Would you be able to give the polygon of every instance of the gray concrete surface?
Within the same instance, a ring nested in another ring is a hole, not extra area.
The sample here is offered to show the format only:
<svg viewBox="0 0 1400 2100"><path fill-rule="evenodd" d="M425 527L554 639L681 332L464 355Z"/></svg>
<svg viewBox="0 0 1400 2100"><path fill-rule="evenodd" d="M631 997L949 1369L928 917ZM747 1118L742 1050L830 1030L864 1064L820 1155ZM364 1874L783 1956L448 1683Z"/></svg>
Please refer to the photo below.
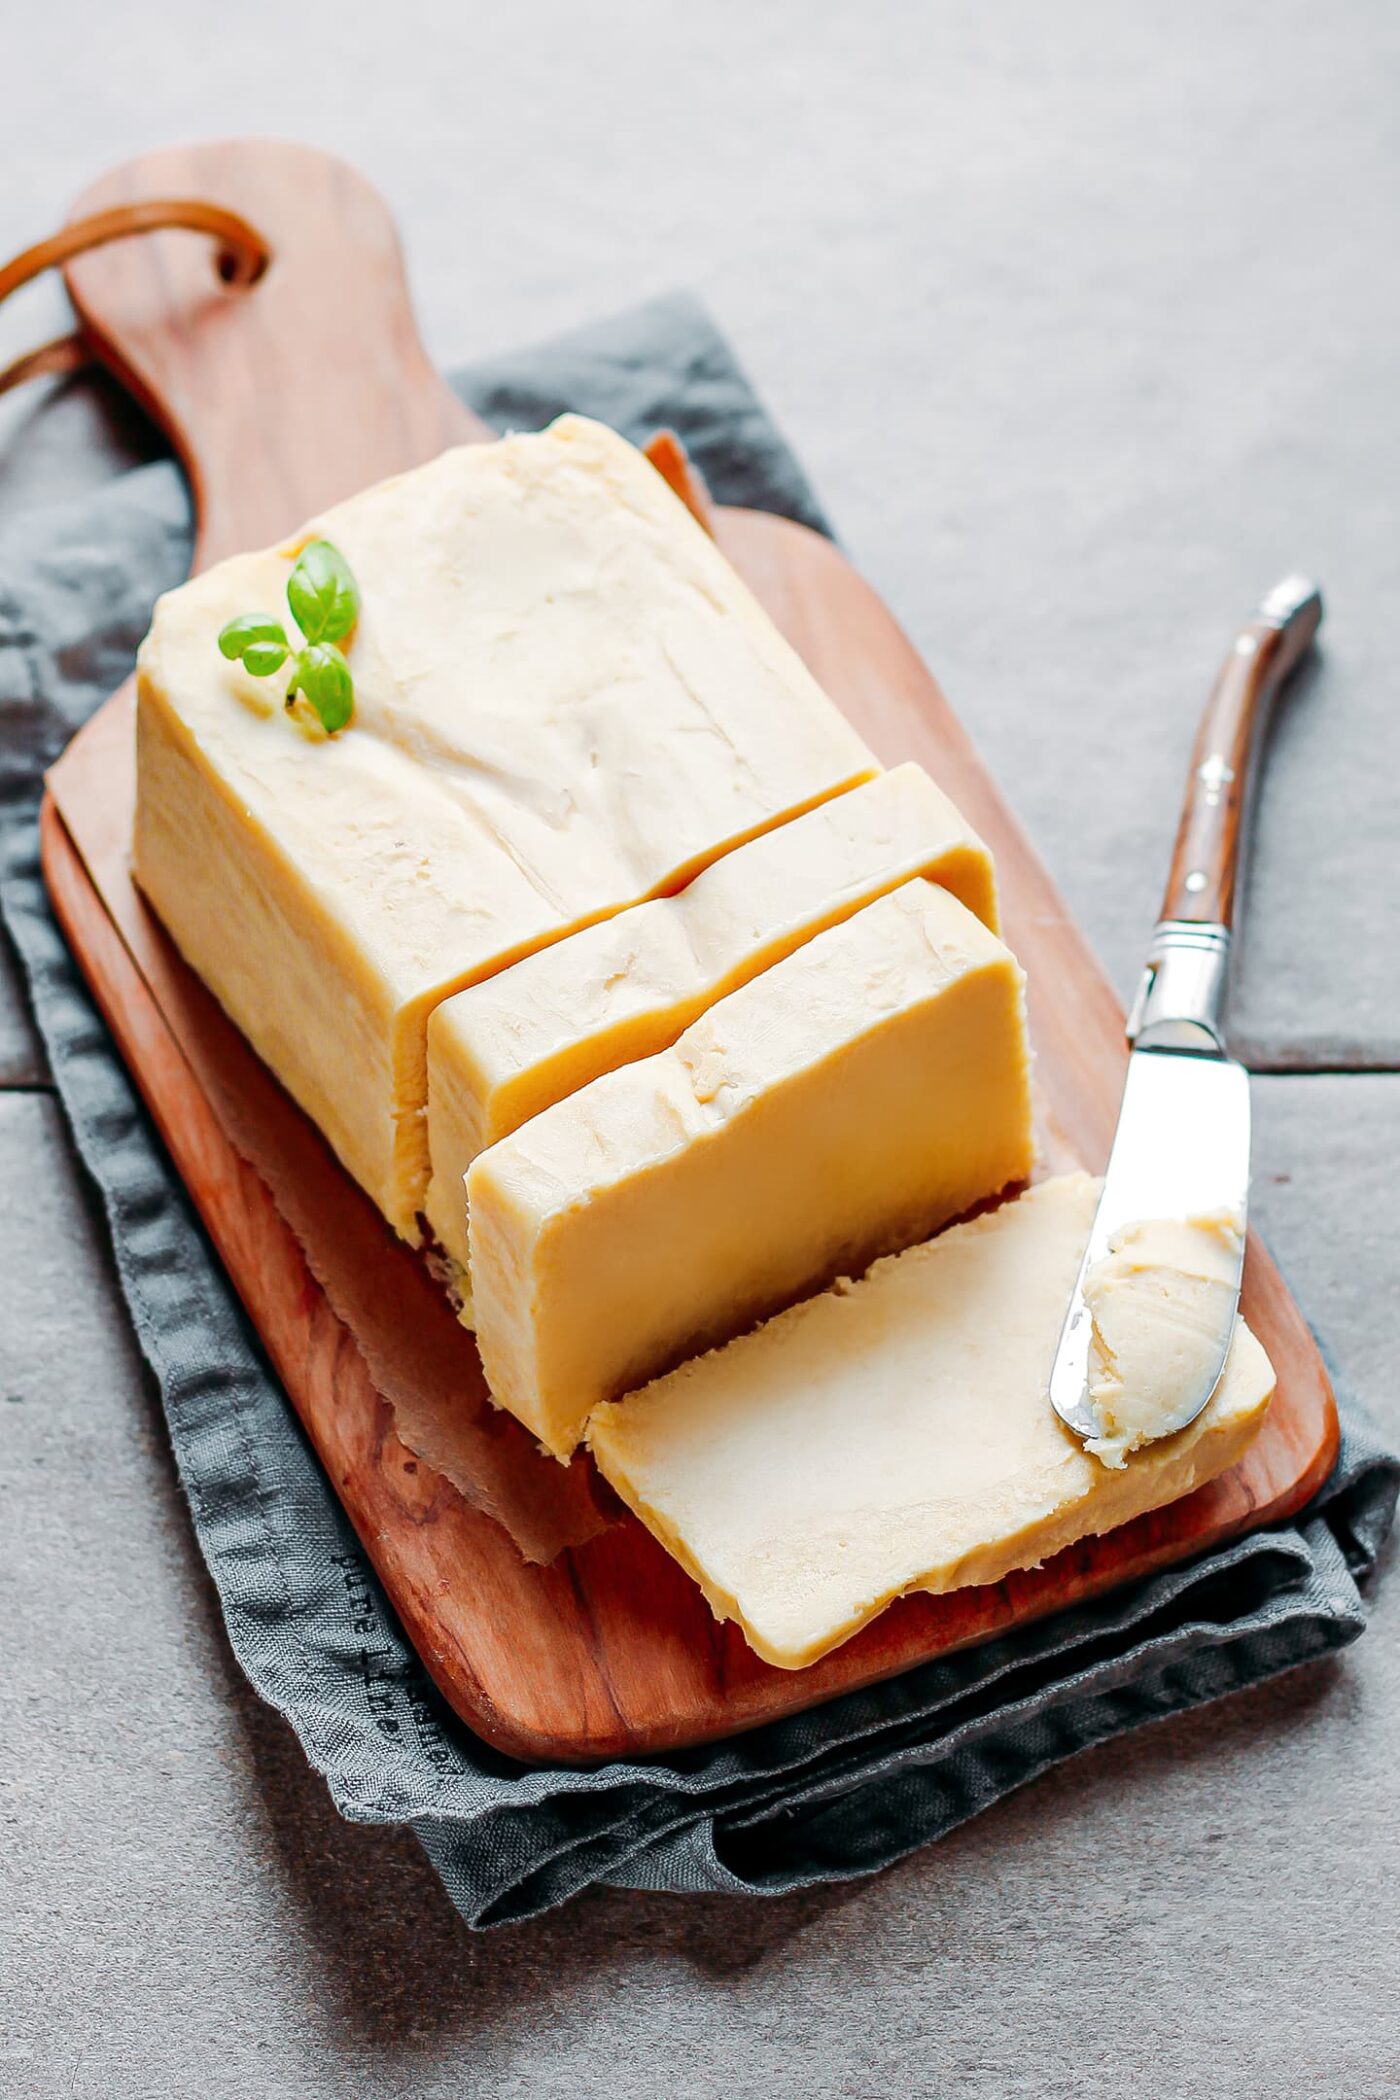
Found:
<svg viewBox="0 0 1400 2100"><path fill-rule="evenodd" d="M706 296L812 469L852 551L898 609L989 755L1124 990L1154 908L1191 721L1233 618L1281 567L1313 565L1332 598L1324 662L1286 711L1270 769L1235 1025L1256 1065L1302 1072L1258 1082L1259 1216L1342 1371L1400 1433L1395 1377L1400 981L1390 959L1400 900L1393 616L1400 422L1396 383L1400 16L1381 3L1000 6L717 0L690 10L518 0L509 10L407 0L389 12L249 0L221 14L145 0L112 17L87 0L56 0L9 28L0 251L42 232L88 175L154 142L250 129L308 136L358 160L398 209L430 346L444 363L534 337L682 281ZM342 1825L281 1724L251 1698L228 1657L84 1183L71 1162L14 983L0 960L0 1597L8 1647L0 1746L0 2091L8 2095L519 2096L967 2094L1382 2095L1400 2086L1396 1599L1382 1584L1373 1631L1347 1658L1081 1759L875 1883L769 1906L599 1894L540 1924L478 1941L460 1927L410 1840ZM33 398L0 413L0 504L9 514L105 473L86 405ZM62 324L56 294L36 290L0 318L0 357Z"/></svg>

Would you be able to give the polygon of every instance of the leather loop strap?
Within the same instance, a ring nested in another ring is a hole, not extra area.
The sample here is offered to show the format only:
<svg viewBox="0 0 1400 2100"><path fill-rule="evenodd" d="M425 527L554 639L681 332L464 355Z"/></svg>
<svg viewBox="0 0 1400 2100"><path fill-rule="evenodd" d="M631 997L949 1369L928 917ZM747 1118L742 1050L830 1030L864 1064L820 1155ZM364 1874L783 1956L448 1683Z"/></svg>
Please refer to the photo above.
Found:
<svg viewBox="0 0 1400 2100"><path fill-rule="evenodd" d="M174 228L205 233L220 244L215 269L229 286L248 287L257 282L271 259L271 250L263 237L241 214L198 199L152 199L108 208L72 222L56 234L28 248L0 268L0 301L45 271L103 245L149 231ZM80 331L22 355L0 371L0 394L32 377L79 369L91 356Z"/></svg>
<svg viewBox="0 0 1400 2100"><path fill-rule="evenodd" d="M55 339L31 351L23 354L0 372L0 393L35 377L69 373L81 369L92 360L86 342L80 331Z"/></svg>

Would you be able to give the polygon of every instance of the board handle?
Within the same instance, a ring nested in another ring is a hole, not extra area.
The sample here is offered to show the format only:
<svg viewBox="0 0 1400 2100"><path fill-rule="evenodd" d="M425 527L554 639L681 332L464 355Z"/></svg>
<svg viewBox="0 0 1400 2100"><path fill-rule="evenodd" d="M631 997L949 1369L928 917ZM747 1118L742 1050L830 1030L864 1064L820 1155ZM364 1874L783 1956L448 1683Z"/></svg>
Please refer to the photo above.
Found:
<svg viewBox="0 0 1400 2100"><path fill-rule="evenodd" d="M1238 634L1222 666L1200 723L1191 758L1191 770L1160 916L1161 921L1232 928L1248 804L1273 698L1309 648L1324 613L1318 586L1297 576L1278 584Z"/></svg>
<svg viewBox="0 0 1400 2100"><path fill-rule="evenodd" d="M394 223L376 191L348 165L305 146L262 140L198 144L149 154L106 175L77 202L65 277L86 344L167 433L187 474L195 506L195 568L233 553L279 541L333 503L467 439L489 435L434 371L418 336ZM171 199L193 200L208 217L199 234L242 226L266 261L259 262L244 242L222 266L204 237L158 218ZM150 227L141 240L117 238L94 250L80 235L96 214L128 230L142 217ZM31 370L55 369L41 359L57 350L31 354Z"/></svg>

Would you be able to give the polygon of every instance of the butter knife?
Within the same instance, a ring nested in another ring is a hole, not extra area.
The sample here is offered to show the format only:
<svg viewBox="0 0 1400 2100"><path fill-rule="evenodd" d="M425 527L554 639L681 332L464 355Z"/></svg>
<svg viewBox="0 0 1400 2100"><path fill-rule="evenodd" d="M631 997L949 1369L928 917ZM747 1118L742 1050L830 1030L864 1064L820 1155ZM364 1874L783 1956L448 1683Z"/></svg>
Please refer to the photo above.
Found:
<svg viewBox="0 0 1400 2100"><path fill-rule="evenodd" d="M1088 1392L1092 1319L1085 1295L1085 1277L1125 1229L1150 1220L1188 1220L1219 1215L1238 1219L1237 1248L1230 1242L1233 1290L1219 1293L1220 1326L1198 1358L1199 1375L1154 1429L1162 1437L1187 1426L1206 1406L1225 1367L1238 1304L1243 1263L1250 1162L1250 1104L1247 1072L1227 1051L1222 1020L1229 952L1252 779L1273 697L1304 656L1321 622L1323 606L1317 585L1298 576L1279 582L1239 632L1218 675L1200 724L1164 900L1126 1032L1132 1046L1118 1124L1092 1229L1058 1343L1048 1389L1055 1410L1070 1429L1087 1440L1101 1434Z"/></svg>

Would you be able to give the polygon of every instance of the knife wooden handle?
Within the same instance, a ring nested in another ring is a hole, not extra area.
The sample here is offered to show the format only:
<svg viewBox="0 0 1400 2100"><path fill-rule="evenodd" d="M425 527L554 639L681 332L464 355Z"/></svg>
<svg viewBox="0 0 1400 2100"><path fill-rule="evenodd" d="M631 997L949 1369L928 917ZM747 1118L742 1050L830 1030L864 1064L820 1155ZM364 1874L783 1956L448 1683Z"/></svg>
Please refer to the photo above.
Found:
<svg viewBox="0 0 1400 2100"><path fill-rule="evenodd" d="M1247 805L1273 697L1307 651L1322 619L1322 598L1315 584L1291 577L1269 594L1257 614L1241 629L1219 673L1196 735L1189 777L1160 919L1194 924L1232 925Z"/></svg>

